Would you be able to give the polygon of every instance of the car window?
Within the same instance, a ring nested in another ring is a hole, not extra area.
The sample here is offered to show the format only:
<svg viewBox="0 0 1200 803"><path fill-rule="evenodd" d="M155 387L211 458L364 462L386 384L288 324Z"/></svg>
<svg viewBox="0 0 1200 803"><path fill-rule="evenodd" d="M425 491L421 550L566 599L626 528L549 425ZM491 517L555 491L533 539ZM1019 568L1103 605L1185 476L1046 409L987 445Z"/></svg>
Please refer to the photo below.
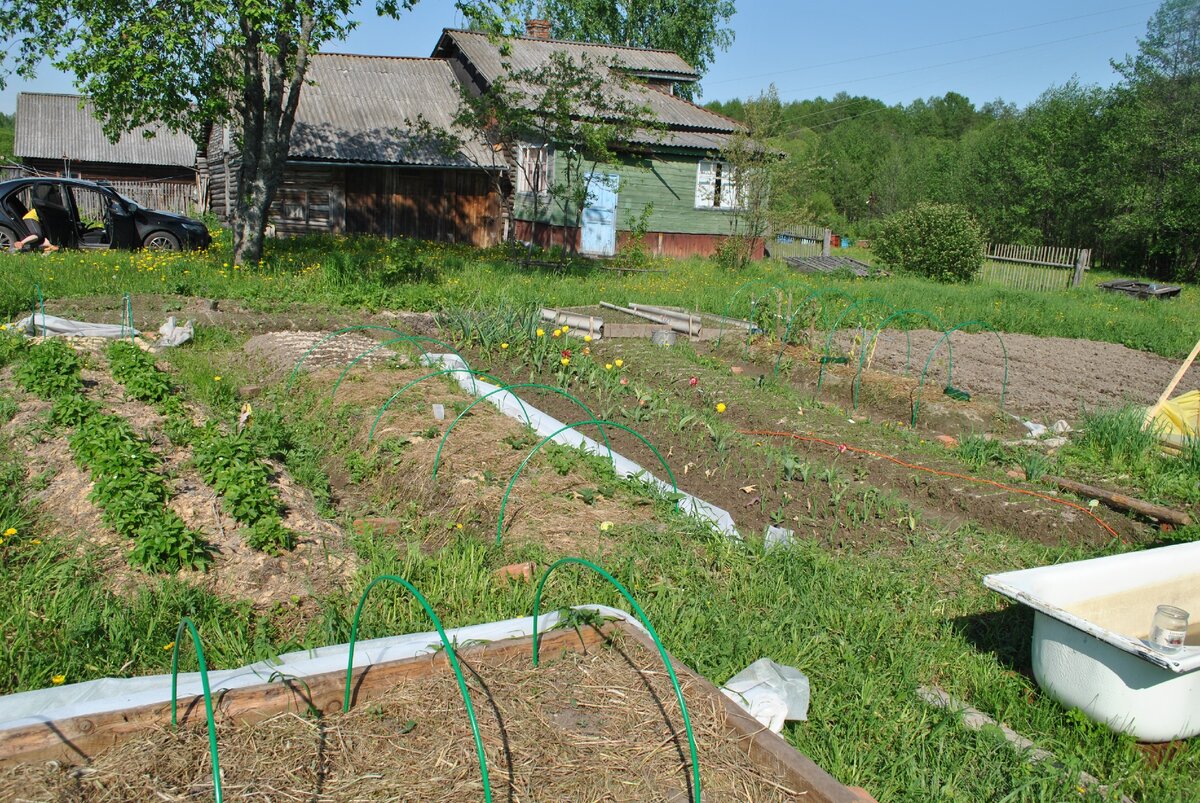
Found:
<svg viewBox="0 0 1200 803"><path fill-rule="evenodd" d="M97 228L103 228L107 217L110 198L107 194L97 189L79 186L72 186L71 190L80 224L86 229Z"/></svg>

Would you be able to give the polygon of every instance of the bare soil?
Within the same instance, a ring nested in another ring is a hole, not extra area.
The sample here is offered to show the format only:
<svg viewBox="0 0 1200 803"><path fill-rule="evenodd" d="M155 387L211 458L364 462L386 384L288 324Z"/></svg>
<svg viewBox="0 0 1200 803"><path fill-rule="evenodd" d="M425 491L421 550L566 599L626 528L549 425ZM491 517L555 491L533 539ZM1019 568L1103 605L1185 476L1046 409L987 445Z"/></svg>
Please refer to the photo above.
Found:
<svg viewBox="0 0 1200 803"><path fill-rule="evenodd" d="M1120 406L1129 403L1146 406L1155 402L1182 363L1115 344L1078 339L1004 333L1001 337L1008 356L1008 384L1005 408L1048 424L1058 419L1077 420L1081 410ZM950 339L953 350L953 385L998 404L1004 375L1004 350L997 334L955 332ZM943 333L926 330L912 330L911 365L904 331L889 330L880 334L871 367L918 378L928 356ZM944 342L933 359L926 382L925 399L936 399L946 384L951 355ZM1200 387L1200 364L1191 367L1180 386L1180 392ZM840 332L838 339L842 348L848 348L854 335Z"/></svg>
<svg viewBox="0 0 1200 803"><path fill-rule="evenodd" d="M684 803L690 799L689 747L674 692L658 656L626 639L585 653L569 652L534 669L526 656L497 658L482 652L460 654L484 742L494 801L656 801ZM217 725L224 796L231 800L359 801L363 800L476 801L482 797L481 774L467 717L453 674L443 667L430 675L398 684L383 697L356 705L350 712L311 719L290 712L251 726ZM0 798L17 801L131 801L191 799L212 794L207 736L202 724L173 733L165 729L143 735L105 753L88 766L24 765L0 773ZM753 765L726 732L725 707L699 684L687 677L681 680L696 738L705 801L794 801L804 797Z"/></svg>
<svg viewBox="0 0 1200 803"><path fill-rule="evenodd" d="M288 476L281 466L272 464L271 482L281 500L283 524L298 535L294 550L275 556L251 549L240 535L241 525L222 509L220 500L190 466L191 448L173 446L163 433L163 418L153 407L124 395L123 388L102 368L104 340L74 339L71 344L87 358L88 366L81 372L87 396L100 402L106 411L122 416L162 459L162 469L172 493L168 505L193 529L202 534L212 550L213 560L206 571L180 571L179 577L228 597L248 600L260 607L298 601L301 606L311 605L352 579L356 566L352 551L346 547L344 532L318 514L311 494ZM127 556L135 544L103 524L101 512L88 498L93 486L89 473L75 463L65 437L43 432L38 425L51 405L13 388L20 402L17 414L4 428L16 435L18 447L24 449L30 484L40 488L34 495L50 536L81 538L84 544L100 547L105 574L112 589L129 594L143 584L146 577L128 563ZM204 420L196 411L195 420Z"/></svg>

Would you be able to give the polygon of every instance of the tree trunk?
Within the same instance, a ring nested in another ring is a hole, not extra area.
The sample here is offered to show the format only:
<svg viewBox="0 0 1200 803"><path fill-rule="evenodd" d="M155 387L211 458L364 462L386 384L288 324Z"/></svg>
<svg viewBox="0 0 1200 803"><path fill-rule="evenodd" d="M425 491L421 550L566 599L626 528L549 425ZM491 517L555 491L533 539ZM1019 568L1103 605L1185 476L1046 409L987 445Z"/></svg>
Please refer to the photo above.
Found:
<svg viewBox="0 0 1200 803"><path fill-rule="evenodd" d="M242 165L238 178L238 194L233 225L234 263L240 265L255 264L262 260L266 227L272 202L282 181L288 155L294 119L309 60L309 47L314 21L310 16L303 17L295 43L288 41L285 33L279 32L271 48L267 48L252 23L243 16L240 24L247 42L243 54L246 83L240 105L242 116Z"/></svg>

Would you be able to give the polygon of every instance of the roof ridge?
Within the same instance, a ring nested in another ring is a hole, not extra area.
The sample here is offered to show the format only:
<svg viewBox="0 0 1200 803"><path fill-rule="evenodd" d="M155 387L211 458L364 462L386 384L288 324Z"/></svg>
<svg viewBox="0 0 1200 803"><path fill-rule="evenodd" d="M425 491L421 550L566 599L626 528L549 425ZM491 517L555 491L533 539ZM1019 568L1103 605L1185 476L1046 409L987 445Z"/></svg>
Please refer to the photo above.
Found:
<svg viewBox="0 0 1200 803"><path fill-rule="evenodd" d="M444 57L430 57L374 54L335 52L329 52L323 51L313 55L313 57L326 56L335 56L353 58L380 59L399 61L408 61L439 62L448 63L448 59Z"/></svg>
<svg viewBox="0 0 1200 803"><path fill-rule="evenodd" d="M600 47L634 51L639 52L662 53L676 56L695 72L695 67L688 62L675 51L667 49L636 47L629 45L612 44L599 42L582 42L574 40L551 38L542 38L516 34L502 36L502 38L515 39L536 42L544 42L575 45L587 47ZM486 32L455 28L445 28L442 33L463 33L481 36L490 36Z"/></svg>

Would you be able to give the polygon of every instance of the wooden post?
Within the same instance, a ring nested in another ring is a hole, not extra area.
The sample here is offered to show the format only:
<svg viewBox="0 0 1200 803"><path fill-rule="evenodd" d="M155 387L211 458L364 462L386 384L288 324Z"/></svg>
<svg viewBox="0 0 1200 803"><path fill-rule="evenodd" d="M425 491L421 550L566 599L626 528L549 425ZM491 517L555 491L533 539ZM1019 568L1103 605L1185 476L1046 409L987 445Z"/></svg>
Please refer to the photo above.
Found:
<svg viewBox="0 0 1200 803"><path fill-rule="evenodd" d="M1079 249L1075 261L1075 268L1072 286L1077 287L1081 286L1084 272L1088 263L1090 254L1089 249Z"/></svg>
<svg viewBox="0 0 1200 803"><path fill-rule="evenodd" d="M832 234L831 229L826 228L823 235L822 256L827 257L831 256L831 238Z"/></svg>

